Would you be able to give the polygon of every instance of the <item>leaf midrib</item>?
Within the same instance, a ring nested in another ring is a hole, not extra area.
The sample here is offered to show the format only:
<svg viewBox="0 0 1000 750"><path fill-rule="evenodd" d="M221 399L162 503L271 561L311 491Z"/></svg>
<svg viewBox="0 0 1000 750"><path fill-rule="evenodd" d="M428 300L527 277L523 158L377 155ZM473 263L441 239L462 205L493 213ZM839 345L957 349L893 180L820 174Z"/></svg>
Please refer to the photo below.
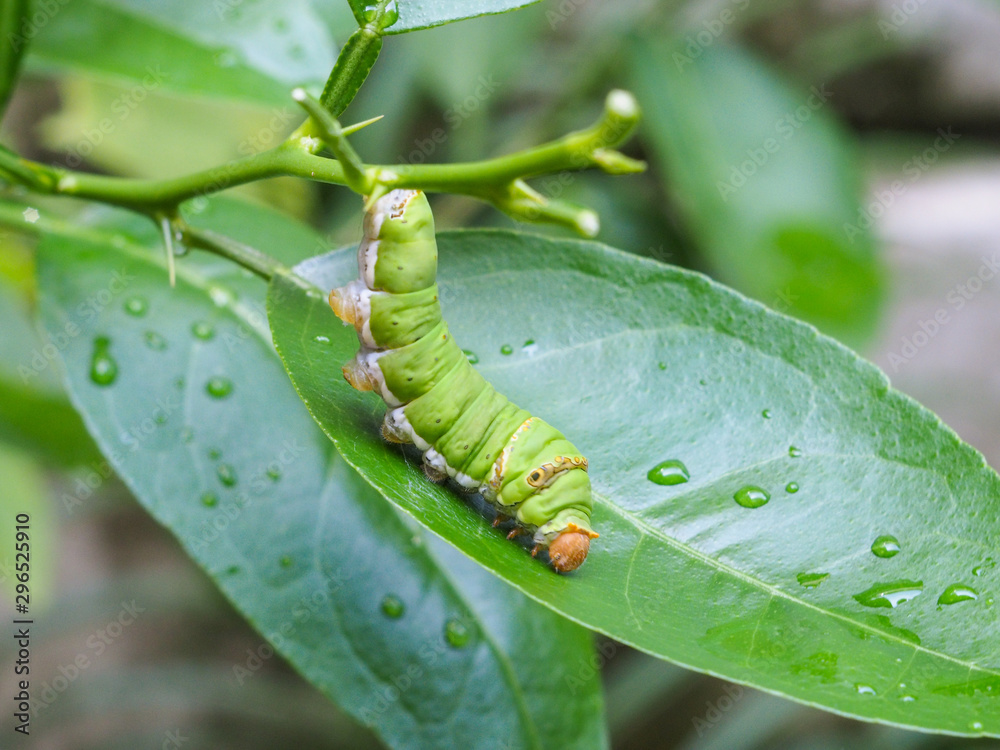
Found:
<svg viewBox="0 0 1000 750"><path fill-rule="evenodd" d="M891 633L796 597L776 586L735 568L669 536L613 503L605 496L595 492L594 497L605 507L635 527L640 533L655 538L684 555L722 573L744 582L774 598L778 598L867 631L878 636L932 656L991 676L1000 676L1000 668L987 668L904 639ZM633 560L629 565L628 579L635 564ZM630 644L641 650L648 650L637 644Z"/></svg>

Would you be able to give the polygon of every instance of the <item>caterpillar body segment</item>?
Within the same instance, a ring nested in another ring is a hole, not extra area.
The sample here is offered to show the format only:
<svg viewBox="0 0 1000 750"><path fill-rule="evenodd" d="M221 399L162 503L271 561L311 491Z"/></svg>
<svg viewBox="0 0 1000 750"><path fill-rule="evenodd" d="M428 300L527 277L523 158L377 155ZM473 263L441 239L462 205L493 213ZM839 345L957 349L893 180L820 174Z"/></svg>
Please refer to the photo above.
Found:
<svg viewBox="0 0 1000 750"><path fill-rule="evenodd" d="M579 567L586 558L591 538L598 537L589 525L593 503L586 460L558 430L515 405L497 391L475 370L451 335L442 316L436 283L437 253L432 213L424 195L420 191L395 190L378 200L365 215L364 236L358 251L359 279L329 293L334 314L357 331L361 347L356 357L343 367L344 375L353 388L376 391L389 406L381 430L387 442L412 443L423 453L424 472L435 483L452 478L464 491L478 491L498 509L499 517L514 519L518 525L509 537L531 532L536 550L547 548L554 568L562 573Z"/></svg>

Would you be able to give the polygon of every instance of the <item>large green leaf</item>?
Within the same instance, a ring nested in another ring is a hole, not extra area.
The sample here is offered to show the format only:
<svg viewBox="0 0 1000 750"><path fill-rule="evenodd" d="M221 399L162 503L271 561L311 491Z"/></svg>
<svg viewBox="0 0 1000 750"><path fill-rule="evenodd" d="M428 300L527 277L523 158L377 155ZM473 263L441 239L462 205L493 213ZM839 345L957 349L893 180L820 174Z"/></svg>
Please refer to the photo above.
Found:
<svg viewBox="0 0 1000 750"><path fill-rule="evenodd" d="M536 3L540 0L449 0L395 0L392 4L398 13L398 20L385 30L385 34L398 34L441 25L460 20L486 15L502 13ZM349 0L350 5L360 26L366 22L365 13L366 9L375 5L374 0Z"/></svg>
<svg viewBox="0 0 1000 750"><path fill-rule="evenodd" d="M860 343L875 329L881 302L881 275L865 220L859 222L860 174L849 142L831 114L833 93L823 85L798 91L787 86L749 54L719 43L704 48L691 36L676 44L649 41L636 44L631 59L632 77L646 117L643 128L683 217L711 264L715 276L773 308L804 319L848 343Z"/></svg>
<svg viewBox="0 0 1000 750"><path fill-rule="evenodd" d="M440 295L457 340L476 354L480 371L516 401L562 429L588 455L596 496L594 527L601 533L586 564L573 575L559 576L504 539L454 492L423 480L412 456L381 442L377 430L383 407L376 396L356 392L338 378L338 368L358 348L354 332L341 326L324 303L324 291L357 275L354 250L336 252L299 266L302 276L276 276L271 285L269 315L275 341L301 397L348 461L387 498L498 575L572 619L657 656L853 716L954 733L1000 735L1000 641L994 605L1000 575L989 556L997 556L1000 480L978 454L922 407L892 389L881 372L814 328L777 314L696 274L597 245L495 231L440 234ZM690 481L672 486L651 482L646 474L667 459L684 462ZM891 558L872 554L877 537L892 534L902 550ZM734 499L759 486L771 499L759 508L744 507ZM977 598L949 604L956 584L975 589Z"/></svg>
<svg viewBox="0 0 1000 750"><path fill-rule="evenodd" d="M59 331L55 336L41 337L33 322L28 301L23 291L0 278L0 318L3 322L3 332L0 336L0 439L28 448L48 459L64 464L83 463L96 460L99 456L78 415L69 403L61 382L61 366L57 354L59 347L74 331ZM7 237L0 236L0 255L4 252Z"/></svg>
<svg viewBox="0 0 1000 750"><path fill-rule="evenodd" d="M160 252L142 225L102 211L92 217L97 229L78 226L43 236L38 262L42 315L48 331L61 330L72 320L82 329L62 350L71 396L99 445L142 504L173 533L247 619L309 680L394 747L481 747L604 746L600 685L588 666L593 653L589 633L527 599L448 547L414 529L341 460L302 406L271 346L263 311L264 284L217 257L182 259L176 289L168 287ZM233 230L245 240L251 235L286 261L314 251L320 238L262 208L219 203L195 218L219 230ZM113 297L94 317L78 317L80 303L108 289ZM233 673L235 679L252 679L252 661ZM575 679L573 696L564 686Z"/></svg>
<svg viewBox="0 0 1000 750"><path fill-rule="evenodd" d="M29 41L22 36L22 30L28 23L28 18L31 9L29 0L7 0L0 8L0 39L4 40L0 52L0 117L1 119L16 82L23 56Z"/></svg>
<svg viewBox="0 0 1000 750"><path fill-rule="evenodd" d="M66 3L50 1L51 12L37 11L44 22L33 25L34 33L29 59L40 65L55 65L89 72L134 86L106 116L111 124L132 109L151 90L165 90L269 104L288 104L290 90L299 84L321 87L335 60L336 48L328 27L322 23L307 0L287 0L249 3L238 0L76 0Z"/></svg>

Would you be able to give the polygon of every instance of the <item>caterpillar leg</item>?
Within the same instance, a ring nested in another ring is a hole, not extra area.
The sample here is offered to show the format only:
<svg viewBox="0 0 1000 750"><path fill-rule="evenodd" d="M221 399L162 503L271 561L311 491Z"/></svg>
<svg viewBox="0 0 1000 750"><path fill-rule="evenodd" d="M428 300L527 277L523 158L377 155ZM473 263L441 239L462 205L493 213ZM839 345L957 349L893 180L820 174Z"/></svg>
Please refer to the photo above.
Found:
<svg viewBox="0 0 1000 750"><path fill-rule="evenodd" d="M362 362L355 358L346 363L342 368L342 372L345 379L354 389L361 391L368 391L377 390L379 385L376 379L372 376L366 363Z"/></svg>
<svg viewBox="0 0 1000 750"><path fill-rule="evenodd" d="M422 467L426 477L432 482L438 484L444 482L448 477L447 473L441 471L426 463L422 463Z"/></svg>
<svg viewBox="0 0 1000 750"><path fill-rule="evenodd" d="M399 425L395 418L392 409L385 414L381 429L381 433L384 440L389 443L400 444L413 443L410 434L400 429Z"/></svg>
<svg viewBox="0 0 1000 750"><path fill-rule="evenodd" d="M334 289L330 292L328 300L331 308L339 319L346 324L354 325L359 331L370 315L369 291L363 282L355 280L342 287Z"/></svg>
<svg viewBox="0 0 1000 750"><path fill-rule="evenodd" d="M429 449L423 455L423 469L425 474L431 482L439 483L448 479L447 464L443 456L433 449Z"/></svg>

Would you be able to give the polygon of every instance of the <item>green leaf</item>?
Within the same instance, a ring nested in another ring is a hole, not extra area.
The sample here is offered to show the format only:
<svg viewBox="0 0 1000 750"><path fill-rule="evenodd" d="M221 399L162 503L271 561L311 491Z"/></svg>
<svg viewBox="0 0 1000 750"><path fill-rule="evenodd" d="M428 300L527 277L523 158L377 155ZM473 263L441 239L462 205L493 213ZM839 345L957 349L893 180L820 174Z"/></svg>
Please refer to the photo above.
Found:
<svg viewBox="0 0 1000 750"><path fill-rule="evenodd" d="M0 440L18 445L59 464L75 464L97 460L99 456L78 415L69 403L62 385L58 349L71 333L62 330L54 336L43 338L35 327L28 301L23 292L5 281L0 280L0 318L3 322L3 334L0 338Z"/></svg>
<svg viewBox="0 0 1000 750"><path fill-rule="evenodd" d="M321 87L335 59L336 47L329 31L305 0L248 3L235 0L159 0L150 3L133 0L77 0L64 4L52 0L52 12L39 11L45 22L36 25L30 56L37 65L66 67L102 76L133 87L131 98L143 97L151 90L161 89L188 94L246 100L266 105L289 103L289 91L297 85ZM125 97L122 107L106 114L113 123L132 99Z"/></svg>
<svg viewBox="0 0 1000 750"><path fill-rule="evenodd" d="M30 8L30 0L8 0L0 6L0 39L3 43L0 47L0 118L4 113L11 94L16 83L22 59L29 40L23 36L22 31L27 25Z"/></svg>
<svg viewBox="0 0 1000 750"><path fill-rule="evenodd" d="M480 563L558 612L625 643L672 661L852 716L937 731L1000 736L998 641L993 600L1000 592L1000 568L996 568L1000 480L979 455L923 408L891 388L882 373L815 329L769 310L701 276L593 243L558 241L498 230L439 234L441 300L457 341L478 355L478 369L510 398L563 430L588 456L596 497L594 526L601 534L580 571L560 577L498 534L456 493L423 480L411 455L382 442L377 431L383 407L376 396L354 392L337 370L358 348L353 330L341 326L325 305L324 292L356 276L356 253L349 248L298 266L318 289L294 275L273 278L268 309L275 343L301 396L346 459L387 498ZM878 584L889 588L905 579L920 583L918 595L886 591L896 607L866 607L854 597ZM667 486L650 481L646 474L667 459L684 462L690 481ZM943 606L938 599L953 583L974 587L979 598ZM872 554L873 541L885 534L896 536L902 551L889 559ZM750 509L734 499L750 486L765 490L770 502Z"/></svg>
<svg viewBox="0 0 1000 750"><path fill-rule="evenodd" d="M179 261L177 288L168 287L159 247L139 245L145 229L105 211L94 214L95 227L66 227L45 235L38 254L42 316L48 331L60 330L73 320L82 330L62 351L71 396L101 448L143 506L171 530L245 617L310 681L394 747L496 747L507 740L518 746L604 746L600 684L589 664L594 655L589 633L522 596L446 546L412 528L340 459L304 409L272 348L263 310L264 284L221 259L197 254ZM219 205L196 217L218 231L229 230L242 215L241 240L251 235L286 258L312 253L321 239L259 206ZM93 318L78 317L79 305L106 290L112 297ZM233 679L252 679L253 665L240 664Z"/></svg>
<svg viewBox="0 0 1000 750"><path fill-rule="evenodd" d="M487 15L503 13L533 4L540 0L479 0L473 4L465 0L395 0L390 6L395 5L399 18L383 32L387 35L403 33L438 26L456 21ZM359 26L366 24L365 9L375 5L375 0L348 0Z"/></svg>
<svg viewBox="0 0 1000 750"><path fill-rule="evenodd" d="M831 91L823 85L807 90L791 89L748 53L718 43L705 49L687 38L687 43L638 42L631 57L632 79L644 112L643 130L658 160L668 188L717 277L772 308L806 320L848 343L862 343L876 328L883 293L881 272L865 222L859 223L860 175L852 147L831 113Z"/></svg>

